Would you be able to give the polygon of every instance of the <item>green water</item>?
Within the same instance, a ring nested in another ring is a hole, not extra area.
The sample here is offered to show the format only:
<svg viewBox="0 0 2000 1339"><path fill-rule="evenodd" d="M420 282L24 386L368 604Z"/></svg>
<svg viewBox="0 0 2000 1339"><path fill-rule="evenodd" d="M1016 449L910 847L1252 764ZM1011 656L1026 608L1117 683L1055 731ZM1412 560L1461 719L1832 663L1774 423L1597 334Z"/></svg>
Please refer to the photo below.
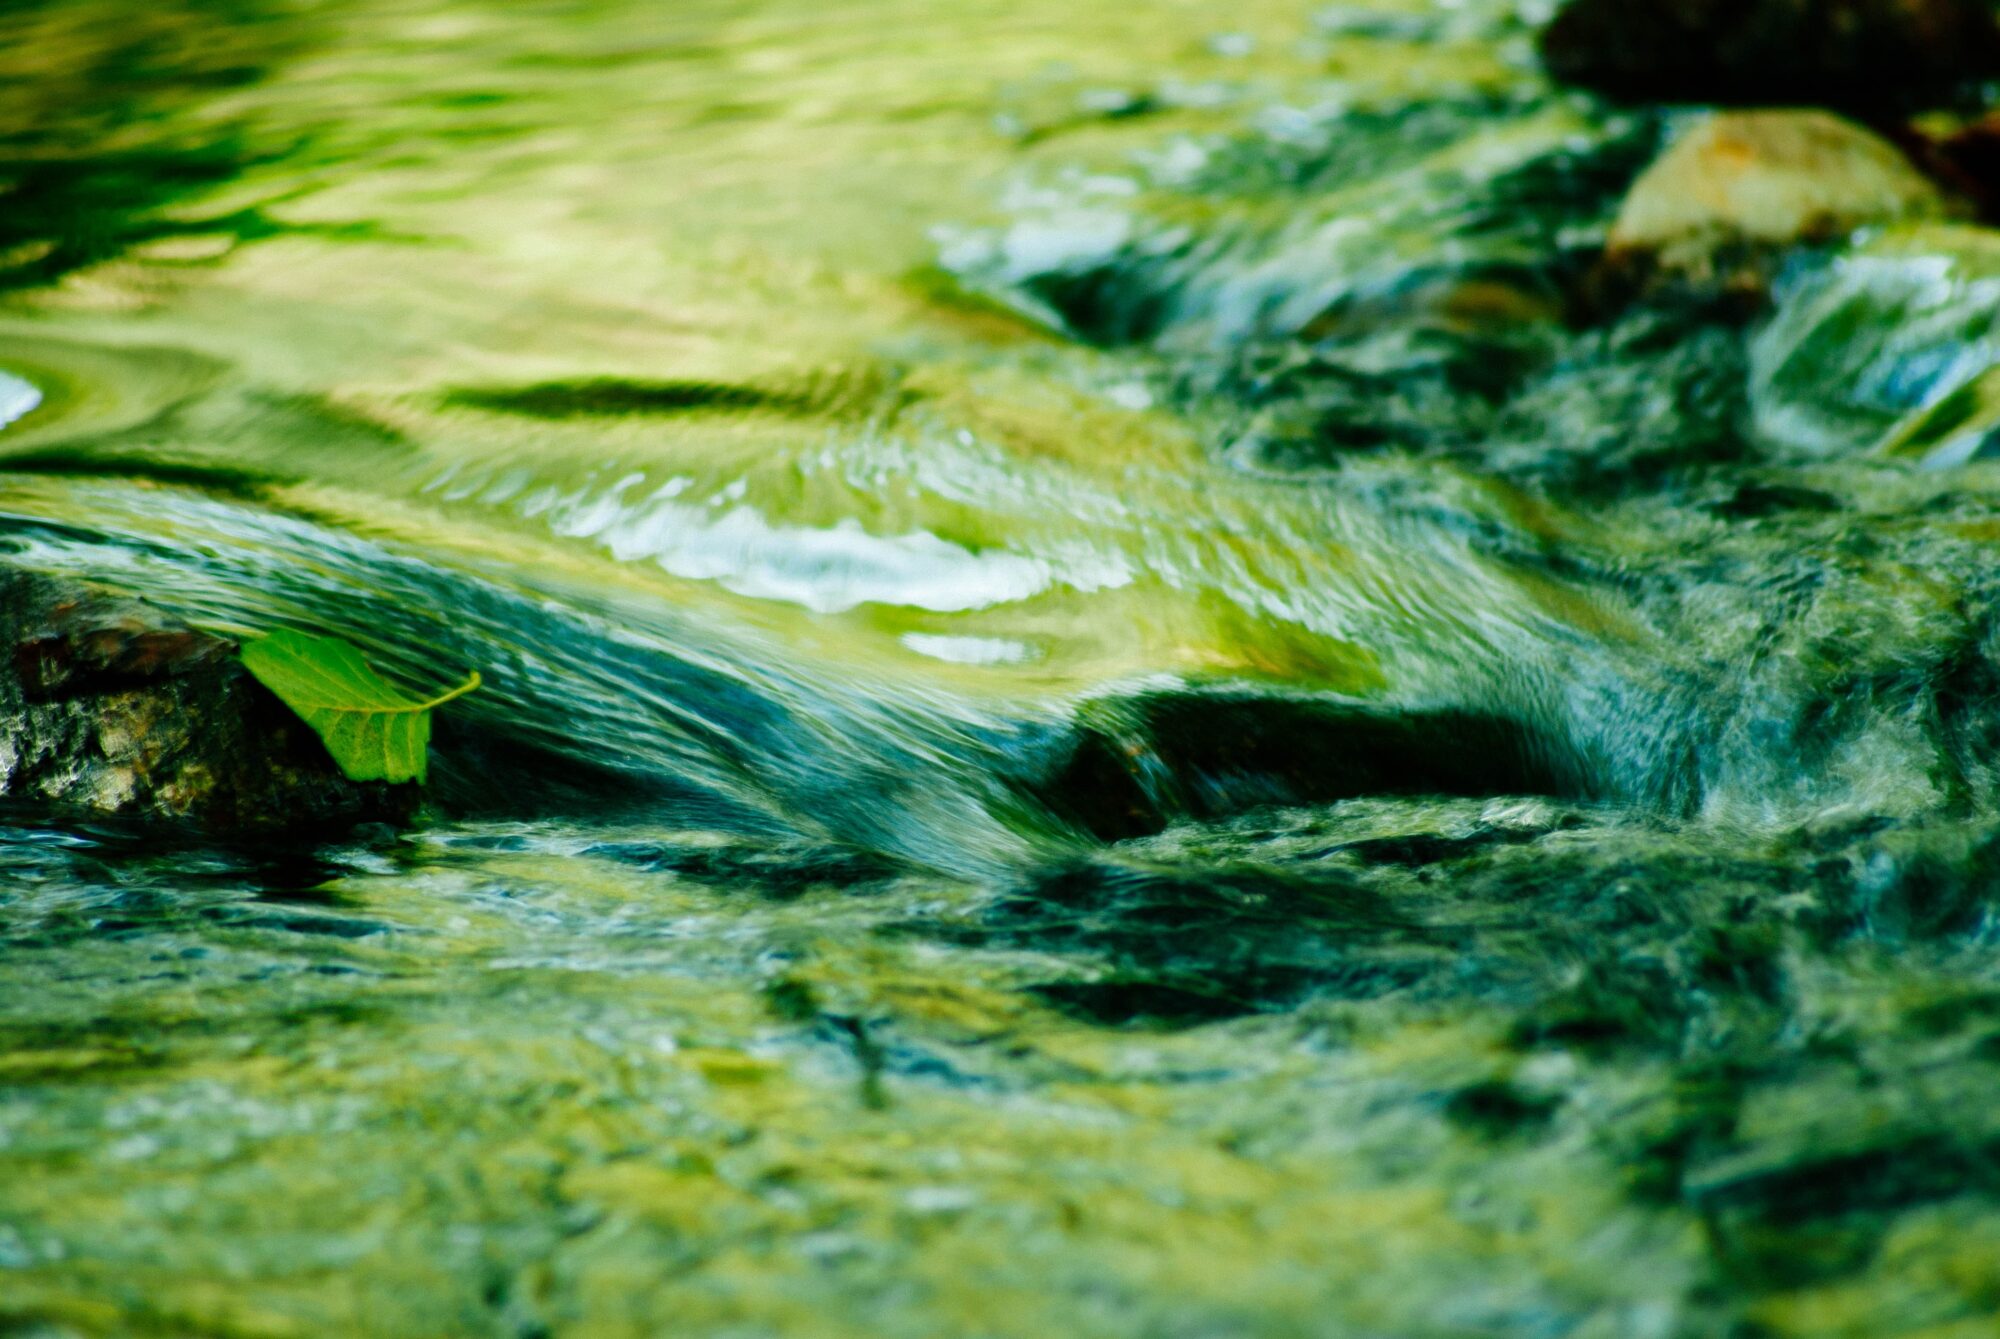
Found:
<svg viewBox="0 0 2000 1339"><path fill-rule="evenodd" d="M0 12L0 538L11 561L132 591L209 627L337 632L411 683L487 680L438 720L426 821L319 849L222 850L6 817L0 863L0 1333L29 1335L1790 1336L1984 1336L2000 1308L2000 576L2000 490L1971 381L2000 355L1991 233L1932 225L1793 257L1765 313L1662 300L1599 315L1569 309L1621 192L1676 120L1548 89L1507 7L966 3L108 4L63 0Z"/></svg>

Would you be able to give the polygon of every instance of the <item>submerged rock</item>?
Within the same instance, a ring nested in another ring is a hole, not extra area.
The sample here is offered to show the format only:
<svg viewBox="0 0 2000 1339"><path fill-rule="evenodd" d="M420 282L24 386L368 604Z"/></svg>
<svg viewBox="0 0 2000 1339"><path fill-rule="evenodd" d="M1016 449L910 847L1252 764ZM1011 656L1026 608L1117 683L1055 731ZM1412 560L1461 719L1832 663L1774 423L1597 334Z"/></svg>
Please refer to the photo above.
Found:
<svg viewBox="0 0 2000 1339"><path fill-rule="evenodd" d="M62 817L182 824L214 833L256 833L344 826L362 821L407 819L415 809L417 789L348 782L311 730L247 673L227 640L186 627L141 602L114 597L79 584L28 572L0 570L0 633L7 655L0 667L0 797L16 808Z"/></svg>
<svg viewBox="0 0 2000 1339"><path fill-rule="evenodd" d="M1857 111L1936 105L1949 97L1955 86L2000 73L2000 32L1992 5L1975 0L1570 0L1542 33L1539 44L1544 64L1555 77L1627 100L1765 105L1816 104Z"/></svg>
<svg viewBox="0 0 2000 1339"><path fill-rule="evenodd" d="M1772 250L1796 243L1831 240L1866 224L1947 215L1953 203L1888 141L1832 114L1805 109L1716 114L1694 126L1642 173L1624 199L1607 240L1606 262L1624 270L1655 270L1703 281L1743 282L1755 288Z"/></svg>
<svg viewBox="0 0 2000 1339"><path fill-rule="evenodd" d="M1877 448L1880 455L1913 462L1926 469L1940 469L2000 455L2000 364L1974 375L1935 403L1918 410L1896 426Z"/></svg>
<svg viewBox="0 0 2000 1339"><path fill-rule="evenodd" d="M1931 455L1922 445L1944 446L1937 433L1966 426L1924 417L2000 360L2000 233L1973 227L1925 225L1891 230L1837 256L1796 267L1778 286L1772 318L1751 341L1751 400L1755 433L1766 452L1802 457L1850 456L1878 446L1898 456Z"/></svg>
<svg viewBox="0 0 2000 1339"><path fill-rule="evenodd" d="M1029 789L1058 816L1106 841L1158 833L1179 817L1214 818L1268 805L1325 802L1379 794L1546 795L1590 799L1601 789L1590 759L1569 740L1539 732L1532 723L1501 714L1437 709L1400 711L1364 705L1239 691L1190 688L1099 699L1080 718L1073 746L1052 775Z"/></svg>

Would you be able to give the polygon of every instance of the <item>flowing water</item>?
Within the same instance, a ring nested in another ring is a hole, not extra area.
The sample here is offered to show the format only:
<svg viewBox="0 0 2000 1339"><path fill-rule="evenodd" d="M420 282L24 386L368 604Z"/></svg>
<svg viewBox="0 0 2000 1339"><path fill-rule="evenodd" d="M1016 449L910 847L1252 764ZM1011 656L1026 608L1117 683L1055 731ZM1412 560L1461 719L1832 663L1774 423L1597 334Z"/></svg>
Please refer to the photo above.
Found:
<svg viewBox="0 0 2000 1339"><path fill-rule="evenodd" d="M1933 224L1791 258L1767 312L1680 298L1587 313L1576 298L1619 195L1677 120L1552 91L1511 6L852 1L60 3L0 9L0 536L15 564L90 578L226 632L296 626L343 635L408 684L487 679L439 717L425 821L322 848L226 850L9 818L0 835L0 1333L30 1335L1975 1336L2000 1312L2000 778L2000 491L1970 387L2000 353L2000 248L1980 229Z"/></svg>

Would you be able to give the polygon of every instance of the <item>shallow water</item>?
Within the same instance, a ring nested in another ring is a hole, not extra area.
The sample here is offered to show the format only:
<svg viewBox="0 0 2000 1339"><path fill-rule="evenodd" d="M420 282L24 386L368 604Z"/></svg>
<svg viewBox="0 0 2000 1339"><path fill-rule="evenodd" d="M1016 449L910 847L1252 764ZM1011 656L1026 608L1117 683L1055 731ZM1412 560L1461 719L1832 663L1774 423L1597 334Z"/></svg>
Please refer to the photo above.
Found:
<svg viewBox="0 0 2000 1339"><path fill-rule="evenodd" d="M1994 361L1990 233L1933 226L1794 257L1763 314L1655 302L1608 314L1570 310L1612 207L1674 121L1547 89L1507 7L982 3L676 4L108 6L68 0L8 12L0 152L0 542L19 564L88 577L227 632L293 625L345 635L410 684L487 679L440 716L426 821L319 849L216 850L9 818L0 835L0 1331L28 1334L1981 1335L2000 1306L2000 959L2000 676L2000 494L1973 417L1923 418Z"/></svg>

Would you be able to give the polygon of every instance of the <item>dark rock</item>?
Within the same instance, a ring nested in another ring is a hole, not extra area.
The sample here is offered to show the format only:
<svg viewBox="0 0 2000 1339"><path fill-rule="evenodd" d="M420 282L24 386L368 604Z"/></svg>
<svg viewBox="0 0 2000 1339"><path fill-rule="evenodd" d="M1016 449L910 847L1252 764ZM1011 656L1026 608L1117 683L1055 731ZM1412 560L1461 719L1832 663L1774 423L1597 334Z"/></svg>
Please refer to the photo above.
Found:
<svg viewBox="0 0 2000 1339"><path fill-rule="evenodd" d="M2000 222L2000 113L1988 111L1972 117L1927 117L1886 129L1904 151L1932 177L1972 204L1978 220L1989 225Z"/></svg>
<svg viewBox="0 0 2000 1339"><path fill-rule="evenodd" d="M40 816L173 823L221 835L343 828L364 821L405 821L414 813L417 788L349 782L314 733L243 668L230 641L183 626L145 603L109 595L70 580L0 569L0 795L10 807Z"/></svg>
<svg viewBox="0 0 2000 1339"><path fill-rule="evenodd" d="M1165 691L1099 701L1079 724L1074 747L1051 777L1031 787L1036 798L1065 820L1107 842L1158 833L1177 817L1211 818L1267 805L1317 803L1380 794L1593 796L1598 790L1586 764L1565 740L1540 738L1528 724L1500 716L1451 710L1397 711L1370 706L1227 691Z"/></svg>
<svg viewBox="0 0 2000 1339"><path fill-rule="evenodd" d="M1553 76L1623 100L1777 106L1810 104L1866 113L1939 105L1950 100L1959 86L2000 72L2000 32L1992 5L1978 0L1569 0L1540 36L1541 57Z"/></svg>

